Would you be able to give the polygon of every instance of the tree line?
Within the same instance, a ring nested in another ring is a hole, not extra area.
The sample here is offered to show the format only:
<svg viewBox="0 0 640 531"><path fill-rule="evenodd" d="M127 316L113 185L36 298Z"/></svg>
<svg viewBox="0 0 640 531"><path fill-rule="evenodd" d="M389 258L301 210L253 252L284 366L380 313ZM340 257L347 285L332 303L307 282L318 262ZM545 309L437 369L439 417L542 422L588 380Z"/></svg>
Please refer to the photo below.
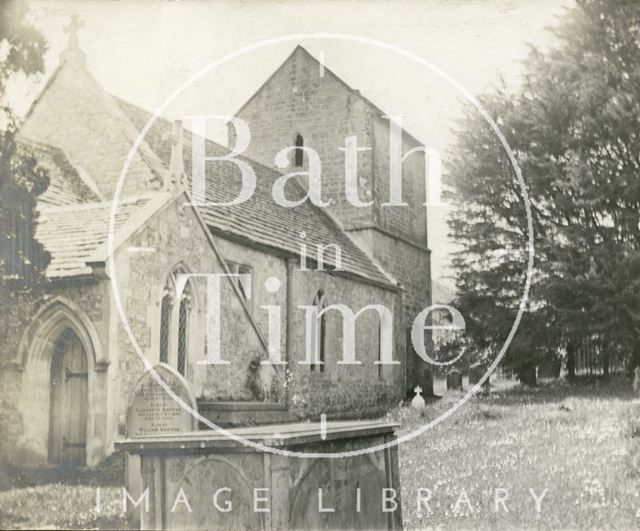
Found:
<svg viewBox="0 0 640 531"><path fill-rule="evenodd" d="M587 337L607 346L606 352L623 352L629 369L640 363L640 2L619 0L578 0L562 17L555 31L554 45L546 50L531 47L518 90L511 90L503 83L478 99L499 127L511 148L524 177L533 222L534 260L531 288L522 321L503 361L523 383L536 384L536 366L545 360L563 357L571 377L576 347ZM470 108L458 127L447 180L451 190L447 200L455 205L448 221L451 236L461 247L454 257L456 288L455 306L465 315L466 331L444 351L466 348L484 363L494 358L508 335L520 306L527 272L528 233L524 197L506 152L487 122Z"/></svg>

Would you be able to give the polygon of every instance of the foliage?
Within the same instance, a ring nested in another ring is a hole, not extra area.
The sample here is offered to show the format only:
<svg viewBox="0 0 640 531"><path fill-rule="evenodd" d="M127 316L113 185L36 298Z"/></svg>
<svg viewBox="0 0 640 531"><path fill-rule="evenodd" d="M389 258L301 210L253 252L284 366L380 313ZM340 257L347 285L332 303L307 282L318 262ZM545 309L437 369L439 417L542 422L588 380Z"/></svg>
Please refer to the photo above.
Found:
<svg viewBox="0 0 640 531"><path fill-rule="evenodd" d="M535 261L531 292L524 317L505 360L521 378L530 377L533 366L572 340L592 335L618 346L640 345L640 331L640 163L640 3L581 0L565 16L556 31L557 42L550 51L531 50L519 94L511 94L503 87L481 98L482 104L499 126L514 153L526 183L533 218ZM470 113L459 129L450 178L457 207L449 222L453 237L464 246L456 258L458 298L456 304L465 317L468 338L478 352L497 352L512 325L523 292L528 248L524 199L506 153L487 123L476 113Z"/></svg>
<svg viewBox="0 0 640 531"><path fill-rule="evenodd" d="M247 377L247 387L251 392L254 398L258 400L264 400L264 393L262 381L260 375L260 354L254 356L249 365L249 371Z"/></svg>
<svg viewBox="0 0 640 531"><path fill-rule="evenodd" d="M7 84L17 78L35 75L44 71L43 56L46 46L43 36L27 21L27 6L23 0L2 0L0 4L0 316L0 341L15 330L15 315L25 303L37 297L39 288L44 284L44 273L50 258L48 253L34 237L37 218L36 207L37 197L49 186L46 172L39 168L33 155L16 141L18 124L7 96ZM16 425L14 404L0 408L0 427L6 431L7 427ZM0 454L5 454L6 444L0 443Z"/></svg>
<svg viewBox="0 0 640 531"><path fill-rule="evenodd" d="M2 281L2 300L7 301L11 295L15 295L16 288L31 291L42 278L42 274L49 261L49 255L34 238L35 224L37 217L35 210L36 199L48 187L48 178L45 171L37 166L37 162L31 153L19 146L16 141L18 125L7 96L7 85L12 79L42 73L44 68L43 57L46 47L44 38L27 20L27 5L21 0L0 1L0 277ZM6 280L12 281L8 287Z"/></svg>

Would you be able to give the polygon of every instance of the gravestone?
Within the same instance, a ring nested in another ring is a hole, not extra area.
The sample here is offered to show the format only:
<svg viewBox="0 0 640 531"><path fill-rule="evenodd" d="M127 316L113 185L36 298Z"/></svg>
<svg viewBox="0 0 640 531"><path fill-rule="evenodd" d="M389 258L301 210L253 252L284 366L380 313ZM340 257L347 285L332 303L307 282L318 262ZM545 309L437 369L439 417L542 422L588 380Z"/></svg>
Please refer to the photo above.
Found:
<svg viewBox="0 0 640 531"><path fill-rule="evenodd" d="M447 390L462 390L462 373L457 370L451 370L447 375L446 381L447 385Z"/></svg>
<svg viewBox="0 0 640 531"><path fill-rule="evenodd" d="M477 363L469 366L469 385L472 386L478 383L483 376L484 376L486 372L486 368L482 363ZM487 378L483 385L484 390L487 391L490 386L489 378Z"/></svg>
<svg viewBox="0 0 640 531"><path fill-rule="evenodd" d="M424 399L421 395L422 389L419 385L414 388L415 395L413 399L412 400L411 404L414 409L424 409L425 407L425 403Z"/></svg>
<svg viewBox="0 0 640 531"><path fill-rule="evenodd" d="M169 433L189 432L197 429L197 421L192 414L188 411L166 391L156 378L156 374L177 397L192 409L197 410L196 402L184 377L168 365L161 363L154 367L155 374L151 371L147 371L140 377L133 390L127 411L126 428L127 437L131 438Z"/></svg>
<svg viewBox="0 0 640 531"><path fill-rule="evenodd" d="M130 439L167 434L177 435L182 432L190 432L197 429L197 419L171 396L156 379L156 375L163 381L172 392L191 408L197 411L196 401L191 392L185 378L169 365L161 363L152 368L156 372L147 371L139 378L134 387L127 407L126 423L121 431ZM140 468L141 464L139 455L128 454L126 461L126 481L127 491L137 500L142 491L140 479ZM133 528L138 527L140 520L140 509L129 504L127 512L129 526Z"/></svg>

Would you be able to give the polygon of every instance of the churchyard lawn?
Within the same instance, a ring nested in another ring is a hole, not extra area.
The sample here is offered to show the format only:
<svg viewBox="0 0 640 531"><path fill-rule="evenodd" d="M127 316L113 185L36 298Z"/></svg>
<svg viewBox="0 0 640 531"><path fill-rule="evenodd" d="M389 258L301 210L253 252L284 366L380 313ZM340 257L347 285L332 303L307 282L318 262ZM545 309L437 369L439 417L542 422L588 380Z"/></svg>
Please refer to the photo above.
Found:
<svg viewBox="0 0 640 531"><path fill-rule="evenodd" d="M557 528L636 528L640 521L640 458L640 401L635 400L629 379L613 378L609 383L581 382L571 386L559 382L528 390L518 386L496 389L488 396L475 397L436 427L400 446L400 461L405 528L486 529ZM107 473L94 471L73 482L51 473L21 478L19 486L0 492L0 528L96 528L119 528L126 525L120 511L121 489L114 483L113 466ZM443 398L420 413L405 406L397 408L388 417L402 423L399 435L406 434L447 410L462 395L446 392ZM102 513L95 513L96 488L101 487Z"/></svg>
<svg viewBox="0 0 640 531"><path fill-rule="evenodd" d="M593 528L632 529L640 525L640 401L633 395L631 380L617 376L606 383L592 380L569 385L562 381L545 384L535 389L525 389L518 385L493 390L489 396L474 397L440 424L414 439L399 446L404 528L487 529L589 529ZM408 433L449 409L463 394L446 392L444 398L421 413L404 407L393 411L389 416L403 423L399 435ZM421 497L421 510L417 509Z"/></svg>

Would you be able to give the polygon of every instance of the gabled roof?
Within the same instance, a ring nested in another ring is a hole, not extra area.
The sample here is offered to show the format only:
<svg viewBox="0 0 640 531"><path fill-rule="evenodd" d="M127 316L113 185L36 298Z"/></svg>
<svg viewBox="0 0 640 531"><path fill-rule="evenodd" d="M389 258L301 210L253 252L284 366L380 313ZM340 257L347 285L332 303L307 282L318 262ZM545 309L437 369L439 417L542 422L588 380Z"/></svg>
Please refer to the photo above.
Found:
<svg viewBox="0 0 640 531"><path fill-rule="evenodd" d="M47 171L49 178L49 184L46 190L38 199L38 207L59 206L91 202L102 201L97 188L86 173L71 163L63 151L52 146L21 137L18 140L19 149L24 149L33 154L37 161L38 165Z"/></svg>
<svg viewBox="0 0 640 531"><path fill-rule="evenodd" d="M91 262L104 262L107 258L106 246L112 202L104 202L50 207L41 209L36 229L36 237L51 254L51 261L46 271L46 277L57 278L92 274ZM115 222L115 248L119 245L165 204L172 198L169 194L155 194L147 196L122 200L118 205Z"/></svg>
<svg viewBox="0 0 640 531"><path fill-rule="evenodd" d="M287 208L276 205L271 194L272 183L281 175L275 171L245 158L257 173L257 187L251 199L236 207L199 207L199 213L210 229L250 245L266 247L286 255L299 256L301 242L306 243L309 250L309 264L314 262L316 245L338 244L342 251L342 268L339 274L352 275L386 287L397 289L397 283L363 251L327 212L306 202L297 208ZM103 152L87 159L88 169L108 192L111 184L101 173L108 171L109 179L116 179L125 156L138 133L152 116L149 112L107 94L86 70L82 54L74 48L74 53L63 54L61 62L32 106L23 125L23 134L50 143L57 144L59 139L50 115L43 111L48 92L63 98L65 106L62 113L54 112L52 116L71 120L70 128L76 126L83 132L86 119L81 111L76 108L74 98L86 97L95 108L93 117L102 116L104 127L116 128L117 134L111 136L111 143L99 142ZM82 173L65 156L63 152L47 145L41 145L43 156L54 169L53 187L41 200L41 215L36 236L53 255L46 275L53 277L88 274L92 270L87 263L95 252L104 252L111 203L97 203L99 193L92 192L88 177L82 186ZM167 176L170 157L172 124L165 119L157 119L140 146L140 160L158 182ZM217 202L234 200L240 187L240 175L234 163L207 163L206 179L208 200ZM137 209L149 215L153 201L130 196L118 206L117 229L131 226ZM87 148L73 136L62 148L78 160L85 156ZM186 142L184 147L185 173L191 176L191 156L190 133L185 131ZM206 140L207 155L227 155L229 150L211 141ZM328 248L324 261L328 269L336 267L333 248ZM286 194L303 198L304 190L293 181ZM92 201L81 207L71 206L77 201ZM70 86L76 91L71 94L65 89ZM95 134L100 137L102 131L96 129Z"/></svg>
<svg viewBox="0 0 640 531"><path fill-rule="evenodd" d="M246 102L236 111L235 116L240 116L242 112L253 100L269 83L273 79L298 55L311 62L319 68L321 63L305 48L298 44L291 53L278 68L274 70ZM384 116L389 115L368 98L363 95L360 90L353 88L344 80L330 69L323 63L322 65L324 76L329 76L336 80L349 92L360 98L369 108L375 114L379 116ZM403 134L412 139L416 144L423 145L423 143L410 133L403 127L402 130Z"/></svg>
<svg viewBox="0 0 640 531"><path fill-rule="evenodd" d="M252 160L244 158L256 172L257 180L255 191L251 198L240 205L232 207L198 207L201 216L212 230L235 239L270 248L289 255L300 256L300 243L305 243L309 252L309 264L313 263L317 245L337 244L342 250L342 273L354 275L383 286L397 288L397 283L363 251L327 212L307 202L295 208L286 208L277 204L272 197L272 185L281 174ZM235 199L240 189L240 174L234 163L217 162L206 164L206 198L212 202L228 202ZM171 154L171 138L172 124L164 118L157 118L144 139L167 168ZM151 117L151 113L125 101L115 98L135 126L141 131ZM184 158L186 175L191 176L191 132L184 130ZM206 139L206 156L221 156L229 153L229 149ZM335 268L333 247L325 252L325 263L328 269ZM293 183L287 191L291 198L304 196L304 190ZM300 233L305 233L305 239L301 238Z"/></svg>
<svg viewBox="0 0 640 531"><path fill-rule="evenodd" d="M77 55L63 53L60 62L30 107L20 127L20 134L24 137L62 149L74 164L79 163L91 175L101 194L107 199L113 194L123 163L137 136L137 131L113 99L94 78ZM143 193L143 189L161 189L164 169L155 155L145 142L141 142L130 168L131 173L136 173L138 177L136 189L129 189L130 181L125 181L124 192L132 195Z"/></svg>

